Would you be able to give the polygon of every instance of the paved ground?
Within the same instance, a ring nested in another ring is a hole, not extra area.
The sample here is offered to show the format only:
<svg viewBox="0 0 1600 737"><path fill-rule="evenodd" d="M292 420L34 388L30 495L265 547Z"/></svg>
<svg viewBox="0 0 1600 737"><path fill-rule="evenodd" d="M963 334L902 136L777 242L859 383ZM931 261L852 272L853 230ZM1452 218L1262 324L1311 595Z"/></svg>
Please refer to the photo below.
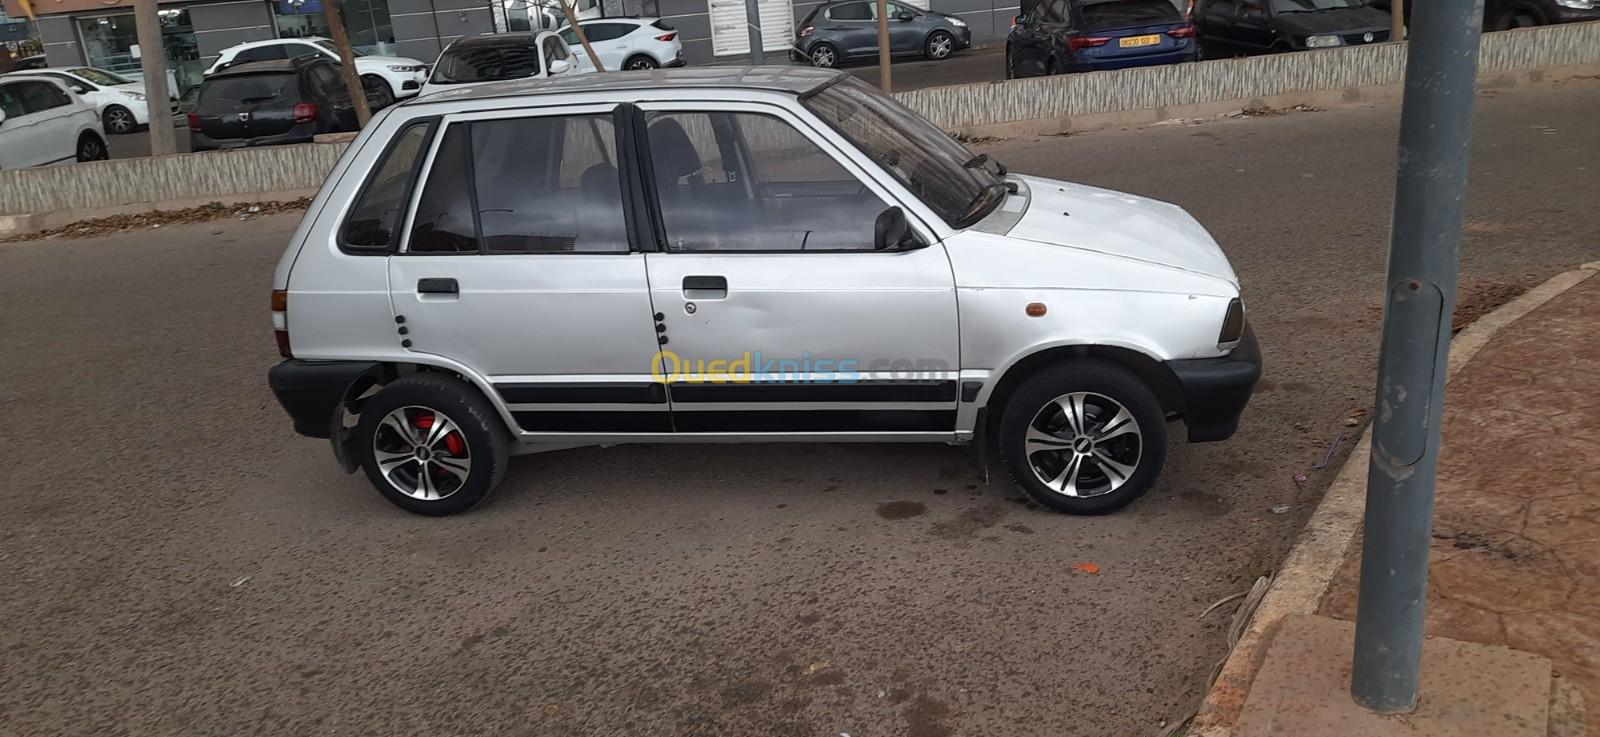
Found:
<svg viewBox="0 0 1600 737"><path fill-rule="evenodd" d="M1198 703L1207 671L1224 653L1224 617L1197 618L1209 603L1242 589L1279 559L1337 465L1312 471L1351 410L1369 404L1397 113L1390 106L997 143L984 149L1022 170L1115 187L1183 203L1211 228L1234 259L1268 361L1267 377L1234 442L1174 448L1165 480L1151 495L1109 518L1069 518L1026 507L1009 488L975 478L969 450L934 446L663 446L590 449L519 459L493 502L459 519L419 519L390 507L358 477L338 474L324 443L294 436L263 382L274 355L265 313L270 274L294 217L164 228L97 240L0 245L0 293L7 294L0 399L9 427L0 451L5 534L0 543L0 734L228 734L833 735L1141 735ZM1600 255L1594 81L1482 98L1463 269L1470 297L1499 284L1526 285ZM1097 562L1099 575L1073 572L1076 562Z"/></svg>
<svg viewBox="0 0 1600 737"><path fill-rule="evenodd" d="M142 129L129 134L107 136L108 150L112 159L135 158L149 155L149 134L147 129ZM175 137L178 153L186 153L190 151L189 140L189 131L185 121L176 121L175 130Z"/></svg>
<svg viewBox="0 0 1600 737"><path fill-rule="evenodd" d="M1593 389L1600 381L1600 278L1591 278L1498 332L1449 384L1444 418L1426 618L1426 633L1479 643L1507 646L1551 658L1557 673L1581 687L1589 714L1587 735L1600 737L1600 397ZM1321 613L1347 620L1355 619L1359 565L1359 550L1350 556L1322 602Z"/></svg>
<svg viewBox="0 0 1600 737"><path fill-rule="evenodd" d="M917 57L906 57L895 60L892 65L892 86L895 91L905 91L927 87L1004 80L1004 41L995 41L984 47L962 51L942 61L931 61ZM843 69L876 86L879 81L880 67L875 64L849 64Z"/></svg>

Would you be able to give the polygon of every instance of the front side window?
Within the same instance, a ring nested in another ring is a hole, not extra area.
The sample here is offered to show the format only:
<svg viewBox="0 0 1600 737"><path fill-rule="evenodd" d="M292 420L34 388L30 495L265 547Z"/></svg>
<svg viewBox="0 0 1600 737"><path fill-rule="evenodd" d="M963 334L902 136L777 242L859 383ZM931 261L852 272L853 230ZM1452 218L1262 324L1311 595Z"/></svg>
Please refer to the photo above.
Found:
<svg viewBox="0 0 1600 737"><path fill-rule="evenodd" d="M408 250L420 253L613 253L629 251L613 121L607 114L518 118L457 123L448 129L429 173L417 209Z"/></svg>
<svg viewBox="0 0 1600 737"><path fill-rule="evenodd" d="M24 114L20 92L20 83L0 85L0 111L3 111L7 118L14 118Z"/></svg>
<svg viewBox="0 0 1600 737"><path fill-rule="evenodd" d="M809 138L781 119L756 113L649 113L647 131L654 179L669 251L873 251L875 219L887 208L884 202Z"/></svg>
<svg viewBox="0 0 1600 737"><path fill-rule="evenodd" d="M396 234L416 173L425 157L432 124L425 121L411 124L397 135L364 188L344 225L342 243L347 250L387 252L393 249Z"/></svg>
<svg viewBox="0 0 1600 737"><path fill-rule="evenodd" d="M262 46L245 49L236 54L232 63L238 64L261 61L280 60L289 58L284 44L272 44L270 45Z"/></svg>
<svg viewBox="0 0 1600 737"><path fill-rule="evenodd" d="M992 170L993 164L973 154L949 135L894 100L849 76L805 99L805 106L859 149L950 225L961 229L981 219L1002 202L1006 193L1000 177Z"/></svg>

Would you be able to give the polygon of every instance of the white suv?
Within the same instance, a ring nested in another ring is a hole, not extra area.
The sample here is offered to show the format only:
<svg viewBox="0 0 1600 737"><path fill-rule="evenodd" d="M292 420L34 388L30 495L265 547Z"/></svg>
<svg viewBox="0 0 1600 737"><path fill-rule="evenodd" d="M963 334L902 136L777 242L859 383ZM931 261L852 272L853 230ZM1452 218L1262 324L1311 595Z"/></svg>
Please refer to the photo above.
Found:
<svg viewBox="0 0 1600 737"><path fill-rule="evenodd" d="M604 18L580 21L579 25L606 71L647 69L683 66L682 45L678 31L665 21L655 18ZM594 72L596 68L571 26L559 30L561 36L577 55L579 69Z"/></svg>
<svg viewBox="0 0 1600 737"><path fill-rule="evenodd" d="M94 161L109 158L99 117L92 106L72 94L61 81L47 77L32 77L18 74L0 77L0 169L20 168L72 161Z"/></svg>
<svg viewBox="0 0 1600 737"><path fill-rule="evenodd" d="M1011 174L873 89L840 72L776 67L606 74L494 85L397 105L374 119L331 171L274 273L272 316L282 361L269 371L269 384L301 434L329 439L346 471L362 467L383 496L422 515L460 512L484 498L503 476L509 455L583 445L647 442L923 442L996 444L1016 484L1057 511L1094 514L1123 506L1154 484L1168 451L1167 420L1183 418L1190 442L1229 438L1261 372L1230 263L1202 226L1175 205L1065 182Z"/></svg>
<svg viewBox="0 0 1600 737"><path fill-rule="evenodd" d="M414 96L419 93L427 75L427 65L419 60L404 57L378 56L355 51L355 65L364 85L376 107L381 108L396 100ZM336 47L330 39L315 37L301 38L286 38L244 43L223 50L205 74L209 75L227 66L247 62L284 59L307 55L320 55L331 59L337 64L340 60Z"/></svg>

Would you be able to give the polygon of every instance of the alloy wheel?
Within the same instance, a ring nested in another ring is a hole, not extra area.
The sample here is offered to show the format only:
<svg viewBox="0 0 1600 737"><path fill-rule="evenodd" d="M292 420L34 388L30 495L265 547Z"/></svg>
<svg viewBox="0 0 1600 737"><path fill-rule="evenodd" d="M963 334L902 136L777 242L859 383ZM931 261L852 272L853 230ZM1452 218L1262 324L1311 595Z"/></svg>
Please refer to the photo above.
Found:
<svg viewBox="0 0 1600 737"><path fill-rule="evenodd" d="M1027 460L1037 479L1053 492L1070 497L1085 498L1109 494L1127 483L1137 470L1143 453L1142 433L1138 422L1127 408L1111 397L1091 392L1074 392L1057 397L1044 405L1030 421L1024 441Z"/></svg>
<svg viewBox="0 0 1600 737"><path fill-rule="evenodd" d="M942 59L948 57L951 53L953 49L953 39L949 36L945 34L939 34L929 41L928 48L928 55L934 59Z"/></svg>
<svg viewBox="0 0 1600 737"><path fill-rule="evenodd" d="M131 111L120 107L110 107L105 114L105 125L109 132L120 134L125 134L133 131L137 126Z"/></svg>
<svg viewBox="0 0 1600 737"><path fill-rule="evenodd" d="M657 68L658 65L651 59L644 57L637 57L629 62L624 69L631 70L648 70Z"/></svg>
<svg viewBox="0 0 1600 737"><path fill-rule="evenodd" d="M91 135L86 135L80 141L77 156L78 161L83 162L104 160L110 157L103 143L97 138Z"/></svg>
<svg viewBox="0 0 1600 737"><path fill-rule="evenodd" d="M465 485L471 473L473 458L460 426L444 414L430 408L412 405L395 409L383 418L373 436L373 451L379 472L395 490L411 498L426 501L435 501L452 495Z"/></svg>
<svg viewBox="0 0 1600 737"><path fill-rule="evenodd" d="M834 51L829 46L819 46L811 52L811 60L814 66L824 68L831 68L835 66L836 62L836 57Z"/></svg>

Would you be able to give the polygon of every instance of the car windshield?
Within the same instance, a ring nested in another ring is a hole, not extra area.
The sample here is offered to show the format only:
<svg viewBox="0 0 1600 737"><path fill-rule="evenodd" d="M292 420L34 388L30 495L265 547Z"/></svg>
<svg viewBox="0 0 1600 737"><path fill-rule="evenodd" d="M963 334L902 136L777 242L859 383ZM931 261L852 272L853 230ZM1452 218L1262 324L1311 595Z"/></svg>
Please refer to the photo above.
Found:
<svg viewBox="0 0 1600 737"><path fill-rule="evenodd" d="M528 77L538 75L541 70L539 55L535 47L507 46L480 47L454 50L443 55L436 65L429 81L433 84L456 84L494 81Z"/></svg>
<svg viewBox="0 0 1600 737"><path fill-rule="evenodd" d="M337 45L330 40L320 40L313 42L317 45L337 56L339 55ZM353 57L361 57L367 55L359 50L352 48L351 52Z"/></svg>
<svg viewBox="0 0 1600 737"><path fill-rule="evenodd" d="M120 76L97 68L76 68L69 72L92 83L105 86L112 86L132 83L132 80Z"/></svg>
<svg viewBox="0 0 1600 737"><path fill-rule="evenodd" d="M894 100L854 78L847 77L806 98L804 105L875 161L952 227L966 227L984 217L1004 199L1003 179L984 165L989 161L975 156L949 135Z"/></svg>
<svg viewBox="0 0 1600 737"><path fill-rule="evenodd" d="M1324 10L1362 7L1367 4L1362 0L1272 0L1272 7L1276 13L1313 12Z"/></svg>
<svg viewBox="0 0 1600 737"><path fill-rule="evenodd" d="M1183 17L1170 0L1112 0L1108 2L1099 2L1080 6L1086 32L1097 32L1152 25L1184 23Z"/></svg>

